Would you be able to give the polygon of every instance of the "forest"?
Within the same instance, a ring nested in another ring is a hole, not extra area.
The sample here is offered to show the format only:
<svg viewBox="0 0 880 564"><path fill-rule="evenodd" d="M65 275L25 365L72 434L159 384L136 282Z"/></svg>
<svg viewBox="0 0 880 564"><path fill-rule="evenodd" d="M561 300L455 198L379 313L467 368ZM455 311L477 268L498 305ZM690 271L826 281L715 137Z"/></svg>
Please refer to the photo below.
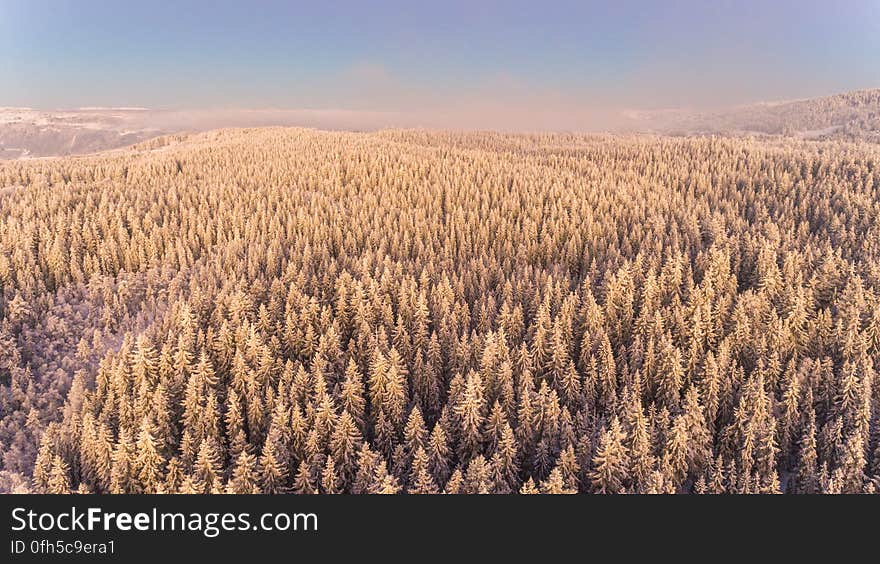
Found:
<svg viewBox="0 0 880 564"><path fill-rule="evenodd" d="M880 89L875 88L841 93L824 97L778 102L767 102L731 107L713 111L690 111L679 109L668 111L636 112L637 120L628 127L639 131L639 126L672 135L691 135L697 133L711 133L729 136L790 136L813 139L859 141L874 143L880 141Z"/></svg>
<svg viewBox="0 0 880 564"><path fill-rule="evenodd" d="M102 154L0 162L0 491L53 493L640 494L880 493L880 145L847 141L627 135L457 133L401 130L360 133L259 127L173 136Z"/></svg>

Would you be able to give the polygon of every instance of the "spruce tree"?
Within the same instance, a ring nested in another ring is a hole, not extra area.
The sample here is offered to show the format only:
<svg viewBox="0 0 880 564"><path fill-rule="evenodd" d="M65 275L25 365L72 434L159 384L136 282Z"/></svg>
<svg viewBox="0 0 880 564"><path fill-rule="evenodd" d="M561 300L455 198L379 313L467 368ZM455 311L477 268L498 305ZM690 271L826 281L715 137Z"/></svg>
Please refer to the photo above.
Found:
<svg viewBox="0 0 880 564"><path fill-rule="evenodd" d="M626 437L618 420L615 416L608 427L601 434L595 456L593 458L593 470L591 476L593 488L596 493L623 493L627 480L629 460L624 443Z"/></svg>

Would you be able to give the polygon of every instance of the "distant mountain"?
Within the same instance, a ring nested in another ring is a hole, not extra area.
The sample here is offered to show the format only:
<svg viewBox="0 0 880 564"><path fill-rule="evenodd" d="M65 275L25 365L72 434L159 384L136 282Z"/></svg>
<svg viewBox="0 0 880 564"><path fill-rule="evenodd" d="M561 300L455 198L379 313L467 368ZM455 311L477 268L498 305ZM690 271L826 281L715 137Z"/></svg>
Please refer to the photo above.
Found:
<svg viewBox="0 0 880 564"><path fill-rule="evenodd" d="M869 89L816 98L790 101L762 103L735 107L715 112L701 112L682 110L637 111L629 112L625 115L630 121L627 129L635 131L647 131L671 135L713 134L732 135L777 135L813 139L841 139L880 142L880 89Z"/></svg>
<svg viewBox="0 0 880 564"><path fill-rule="evenodd" d="M0 108L0 160L9 159L73 155L97 152L125 147L166 134L185 132L195 132L234 127L292 126L334 130L369 131L394 125L398 117L392 113L323 109L215 109L169 110L128 107L116 108L90 107L73 110L44 111L27 108Z"/></svg>
<svg viewBox="0 0 880 564"><path fill-rule="evenodd" d="M0 160L9 159L84 154L125 147L166 134L188 131L193 132L232 127L297 126L331 130L367 131L389 127L412 127L419 123L418 116L378 112L335 110L228 109L224 110L157 110L130 107L118 108L95 107L56 111L0 107ZM745 135L782 136L810 139L836 139L880 142L880 88L801 100L759 103L709 112L678 109L624 111L614 119L617 133L648 133L677 136L707 135L741 136Z"/></svg>
<svg viewBox="0 0 880 564"><path fill-rule="evenodd" d="M144 110L131 108L92 108L64 111L41 111L28 108L0 108L0 159L71 155L95 152L126 146L164 133L163 131L147 125L143 118Z"/></svg>

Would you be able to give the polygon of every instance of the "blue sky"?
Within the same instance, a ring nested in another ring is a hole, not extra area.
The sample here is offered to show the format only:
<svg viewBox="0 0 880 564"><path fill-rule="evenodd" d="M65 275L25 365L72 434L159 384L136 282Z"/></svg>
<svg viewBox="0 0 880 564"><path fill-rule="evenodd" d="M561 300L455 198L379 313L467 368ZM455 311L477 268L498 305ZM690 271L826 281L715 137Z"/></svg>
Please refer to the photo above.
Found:
<svg viewBox="0 0 880 564"><path fill-rule="evenodd" d="M85 106L144 106L158 108L316 108L387 112L478 112L489 106L520 110L548 107L567 112L608 107L708 107L766 100L806 97L880 85L880 0L723 1L705 0L625 1L407 1L312 2L167 0L134 1L62 0L0 0L0 106L67 108Z"/></svg>

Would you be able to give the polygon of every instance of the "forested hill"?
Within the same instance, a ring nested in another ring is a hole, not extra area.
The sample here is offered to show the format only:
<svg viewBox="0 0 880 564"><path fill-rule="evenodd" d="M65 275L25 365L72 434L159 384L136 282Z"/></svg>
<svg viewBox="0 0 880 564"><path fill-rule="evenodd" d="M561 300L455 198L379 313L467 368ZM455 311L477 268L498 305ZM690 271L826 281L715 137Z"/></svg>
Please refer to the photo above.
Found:
<svg viewBox="0 0 880 564"><path fill-rule="evenodd" d="M784 102L763 103L742 106L714 112L694 112L682 110L675 110L648 112L631 112L629 116L634 121L624 128L640 130L654 130L669 134L685 135L706 133L736 135L778 135L812 139L835 139L876 142L880 141L880 88L843 93L826 97Z"/></svg>
<svg viewBox="0 0 880 564"><path fill-rule="evenodd" d="M368 112L321 110L152 110L141 108L89 108L73 110L41 111L24 108L0 108L0 160L9 159L74 155L117 149L172 133L197 132L219 128L293 125L335 130L375 131L392 123L405 126L423 123L427 116L402 114L390 116ZM649 133L680 136L714 135L740 137L751 136L777 136L819 140L880 141L880 88L796 101L753 104L709 112L680 109L653 111L598 111L593 128L630 133ZM589 123L578 122L580 127L590 127ZM442 125L442 120L427 120Z"/></svg>
<svg viewBox="0 0 880 564"><path fill-rule="evenodd" d="M622 493L877 492L880 480L880 147L874 144L781 140L550 135L530 136L392 131L364 134L274 128L215 132L103 155L0 163L0 482L5 491L78 492Z"/></svg>

